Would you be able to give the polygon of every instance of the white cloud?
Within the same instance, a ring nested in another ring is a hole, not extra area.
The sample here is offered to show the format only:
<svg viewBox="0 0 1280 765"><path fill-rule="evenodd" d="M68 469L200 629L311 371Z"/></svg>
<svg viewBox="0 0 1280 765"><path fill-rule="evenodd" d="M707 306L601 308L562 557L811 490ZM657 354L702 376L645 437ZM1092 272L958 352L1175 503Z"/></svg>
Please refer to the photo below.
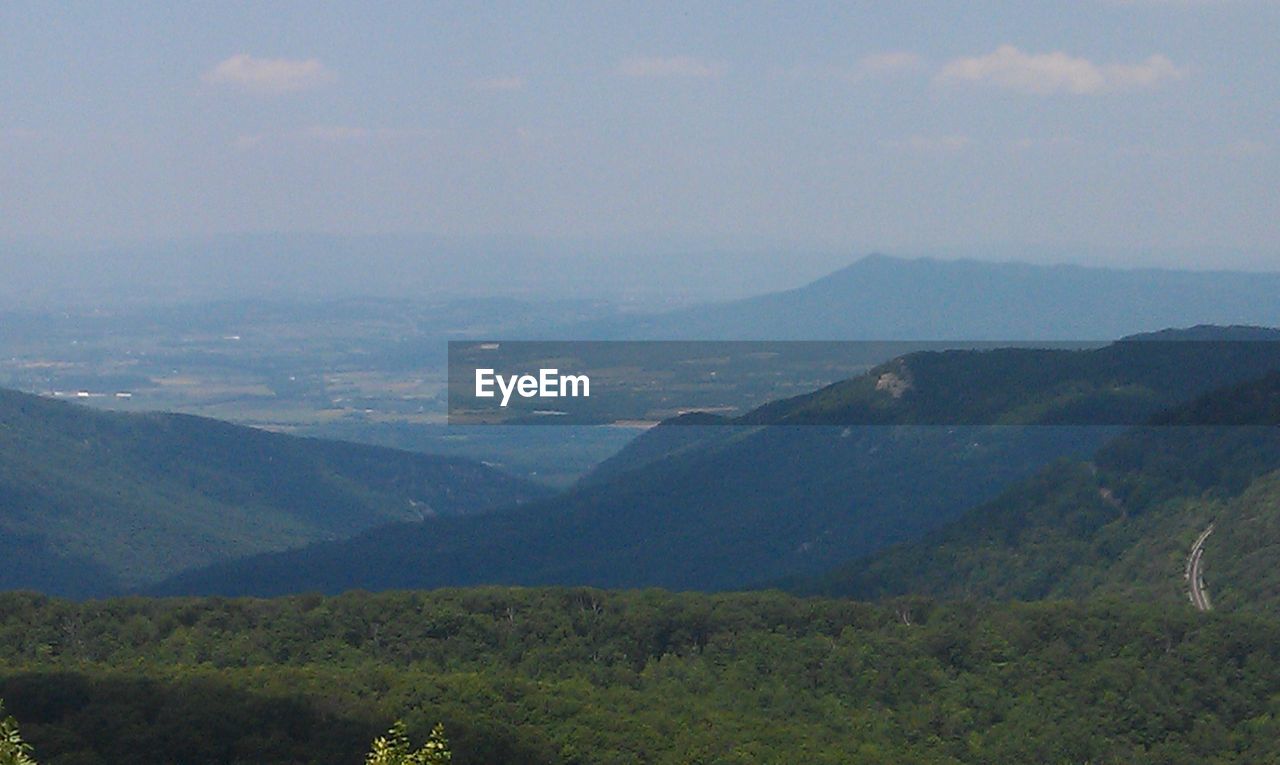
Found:
<svg viewBox="0 0 1280 765"><path fill-rule="evenodd" d="M957 134L953 135L935 136L913 135L903 139L881 141L882 145L890 149L907 150L919 153L932 154L954 154L966 149L972 142L968 136Z"/></svg>
<svg viewBox="0 0 1280 765"><path fill-rule="evenodd" d="M514 91L523 89L525 82L523 78L516 76L507 76L503 77L497 77L485 78L472 81L471 86L473 89L483 91Z"/></svg>
<svg viewBox="0 0 1280 765"><path fill-rule="evenodd" d="M248 54L237 54L218 63L205 75L204 80L212 84L233 86L257 94L277 94L312 89L331 82L334 75L317 59L275 59L257 58Z"/></svg>
<svg viewBox="0 0 1280 765"><path fill-rule="evenodd" d="M1041 95L1057 93L1090 94L1150 87L1164 81L1181 78L1186 73L1163 55L1154 55L1139 63L1099 65L1085 58L1075 57L1059 52L1040 54L1028 54L1011 45L1002 45L990 54L953 60L942 67L936 78L938 82L948 84L966 82L986 84L1018 92Z"/></svg>
<svg viewBox="0 0 1280 765"><path fill-rule="evenodd" d="M625 59L619 64L618 71L623 76L635 78L717 78L723 76L727 68L724 63L705 60L687 56L673 56L671 57L646 57Z"/></svg>

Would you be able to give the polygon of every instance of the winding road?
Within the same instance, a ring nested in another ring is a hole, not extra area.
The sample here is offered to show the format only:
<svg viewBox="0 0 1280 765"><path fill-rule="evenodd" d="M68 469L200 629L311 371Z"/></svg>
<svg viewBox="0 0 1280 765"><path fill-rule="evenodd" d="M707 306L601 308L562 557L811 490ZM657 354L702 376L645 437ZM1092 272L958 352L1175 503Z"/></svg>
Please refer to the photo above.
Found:
<svg viewBox="0 0 1280 765"><path fill-rule="evenodd" d="M1202 562L1203 552L1203 545L1214 529L1214 524L1210 523L1208 527L1199 535L1192 547L1188 559L1184 576L1188 583L1190 600L1198 611L1208 611L1213 608L1207 592L1204 587Z"/></svg>

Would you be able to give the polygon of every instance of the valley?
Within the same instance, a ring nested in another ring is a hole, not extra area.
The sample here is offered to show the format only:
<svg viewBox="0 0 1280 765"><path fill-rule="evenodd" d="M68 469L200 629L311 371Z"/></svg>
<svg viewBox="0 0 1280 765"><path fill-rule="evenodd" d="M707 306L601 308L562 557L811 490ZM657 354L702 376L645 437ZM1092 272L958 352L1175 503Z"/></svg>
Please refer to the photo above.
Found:
<svg viewBox="0 0 1280 765"><path fill-rule="evenodd" d="M1126 341L1087 351L1019 349L914 353L813 393L765 405L736 419L680 418L649 430L572 489L512 512L476 518L439 519L373 530L347 541L220 564L181 574L151 591L158 594L280 595L312 588L334 593L354 588L395 589L495 583L720 590L753 587L810 576L847 564L861 583L882 564L862 560L961 529L979 539L994 527L984 513L1013 513L1043 490L1088 529L1138 506L1133 485L1175 493L1216 488L1238 492L1269 469L1279 468L1269 426L1272 377L1255 378L1280 367L1280 343L1269 341ZM918 578L933 575L946 591L965 582L947 573L943 558L918 548L937 565L902 562L890 593L935 592ZM876 386L887 369L906 369L914 381L910 395L897 396ZM1173 477L1194 460L1199 483L1185 490ZM1182 423L1125 429L1124 423L1161 421ZM1075 466L1096 453L1093 459L1103 476ZM1013 565L1000 569L1012 581L1024 573ZM1022 597L1045 597L1049 592L1033 588ZM860 597L884 594L874 590L854 590ZM1240 426L1213 426L1223 417ZM1148 487L1145 471L1158 471ZM360 562L380 558L381 567Z"/></svg>
<svg viewBox="0 0 1280 765"><path fill-rule="evenodd" d="M731 405L679 414L651 427L442 423L441 398L395 381L436 379L407 349L435 342L412 328L380 334L367 325L343 340L217 339L238 349L222 353L200 344L132 364L138 397L101 396L121 334L103 332L92 349L52 355L59 344L33 334L5 368L26 387L83 388L91 394L59 397L0 391L0 588L0 612L0 694L49 762L115 762L126 748L157 760L176 742L219 763L253 755L290 763L350 761L398 715L419 738L442 721L459 763L568 763L652 761L756 762L803 750L812 762L982 762L1033 758L1215 763L1224 740L1249 757L1270 757L1265 682L1273 651L1280 535L1280 333L1258 326L1203 325L1128 336L1116 342L886 342L849 345L861 355L806 365L825 346L811 343L773 372L691 344L693 360L744 379L716 383ZM1146 717L1109 701L1118 681L1133 695L1198 698L1198 705L1155 703ZM181 410L238 413L241 423L139 409L164 400ZM695 363L668 378L688 401L703 369ZM296 387L309 365L331 368L317 388ZM114 730L95 722L107 714L148 721ZM361 385L360 413L340 386Z"/></svg>
<svg viewBox="0 0 1280 765"><path fill-rule="evenodd" d="M1084 0L1078 3L442 2L2 2L0 6L0 765L1280 765L1280 2Z"/></svg>

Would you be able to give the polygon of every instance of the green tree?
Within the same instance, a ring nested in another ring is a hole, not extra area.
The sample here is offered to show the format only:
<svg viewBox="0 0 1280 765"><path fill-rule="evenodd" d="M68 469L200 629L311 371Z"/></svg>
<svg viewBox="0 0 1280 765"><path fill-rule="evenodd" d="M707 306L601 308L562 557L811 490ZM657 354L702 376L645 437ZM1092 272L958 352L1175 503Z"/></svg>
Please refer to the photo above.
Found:
<svg viewBox="0 0 1280 765"><path fill-rule="evenodd" d="M16 721L11 717L5 716L3 701L0 699L0 765L36 765L36 761L31 756L32 747L21 738Z"/></svg>
<svg viewBox="0 0 1280 765"><path fill-rule="evenodd" d="M437 724L422 747L414 752L412 748L403 722L397 720L385 736L380 736L374 740L371 751L366 758L366 765L443 765L451 761L451 755L442 724ZM6 761L0 765L9 765Z"/></svg>

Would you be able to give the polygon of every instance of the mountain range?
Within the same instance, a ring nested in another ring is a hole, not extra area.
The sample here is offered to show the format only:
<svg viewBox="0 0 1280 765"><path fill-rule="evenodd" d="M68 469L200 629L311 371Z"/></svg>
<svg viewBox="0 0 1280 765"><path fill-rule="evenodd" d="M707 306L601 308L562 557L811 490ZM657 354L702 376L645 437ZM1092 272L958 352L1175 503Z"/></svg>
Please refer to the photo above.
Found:
<svg viewBox="0 0 1280 765"><path fill-rule="evenodd" d="M80 596L122 592L250 594L518 583L721 590L780 583L800 590L866 596L919 592L943 596L1038 597L1133 589L1127 583L1159 581L1204 529L1218 504L1244 515L1269 501L1266 443L1206 448L1193 438L1182 451L1206 478L1147 498L1167 477L1117 463L1115 455L1178 452L1168 441L1186 427L1133 428L1163 418L1186 425L1254 426L1274 420L1274 395L1261 382L1280 365L1280 332L1247 325L1165 329L1186 320L1280 323L1280 276L1092 269L886 258L877 255L798 290L593 326L588 332L715 337L1085 338L1116 329L1152 331L1084 350L1024 347L913 353L807 394L766 404L737 419L691 414L650 429L566 491L554 492L472 461L276 434L189 416L111 414L7 391L0 396L0 586ZM1265 512L1256 523L1221 527L1201 545L1206 556L1241 528L1269 528ZM1031 543L1052 551L1058 563L1026 569ZM1219 600L1241 603L1246 580ZM1228 465L1261 465L1240 479Z"/></svg>
<svg viewBox="0 0 1280 765"><path fill-rule="evenodd" d="M302 590L389 589L489 583L731 589L824 571L924 537L994 500L1058 459L1086 460L1108 441L1122 436L1122 424L1168 415L1192 397L1255 380L1280 367L1280 342L1121 342L1093 350L1015 349L916 353L888 362L867 374L800 397L770 404L735 420L719 421L705 414L655 427L570 491L506 512L471 518L442 518L378 528L349 540L228 562L180 574L152 591L169 594L273 594ZM876 384L890 373L912 382L899 392ZM1263 331L1219 330L1227 337L1271 337ZM1202 328L1186 334L1192 339L1213 335Z"/></svg>

